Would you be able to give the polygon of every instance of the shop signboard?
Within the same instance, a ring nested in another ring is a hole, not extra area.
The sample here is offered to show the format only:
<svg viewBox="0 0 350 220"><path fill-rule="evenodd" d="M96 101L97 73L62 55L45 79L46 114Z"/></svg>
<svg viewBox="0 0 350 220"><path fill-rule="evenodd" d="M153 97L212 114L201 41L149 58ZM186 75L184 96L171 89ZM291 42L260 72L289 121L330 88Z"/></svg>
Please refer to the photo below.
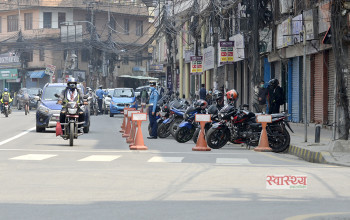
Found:
<svg viewBox="0 0 350 220"><path fill-rule="evenodd" d="M18 73L17 69L0 69L0 80L4 80L4 79L8 80L17 79L18 77Z"/></svg>
<svg viewBox="0 0 350 220"><path fill-rule="evenodd" d="M228 39L233 42L234 42L233 53L233 62L237 62L245 59L245 53L244 36L241 34L237 34L233 36Z"/></svg>
<svg viewBox="0 0 350 220"><path fill-rule="evenodd" d="M303 18L302 14L301 14L292 19L292 40L294 44L295 44L299 43L303 41L302 36L303 38L302 34L303 28L302 24Z"/></svg>
<svg viewBox="0 0 350 220"><path fill-rule="evenodd" d="M317 27L317 19L315 19L315 17L317 14L317 10L313 9L306 11L303 12L303 16L305 25L306 33L306 40L312 40L316 37L318 32L316 31Z"/></svg>
<svg viewBox="0 0 350 220"><path fill-rule="evenodd" d="M6 53L0 54L0 68L8 69L11 68L19 68L20 66L20 61L19 56L15 55L17 54L13 52L10 52Z"/></svg>
<svg viewBox="0 0 350 220"><path fill-rule="evenodd" d="M214 47L210 46L206 48L203 51L203 71L210 70L210 69L214 69L214 61L215 63L214 55L215 57L214 52Z"/></svg>
<svg viewBox="0 0 350 220"><path fill-rule="evenodd" d="M319 8L318 14L319 28L319 34L323 33L327 31L329 31L328 30L330 26L330 2L328 1L325 3L320 5Z"/></svg>
<svg viewBox="0 0 350 220"><path fill-rule="evenodd" d="M284 21L280 24L277 27L277 39L276 46L278 49L283 48L288 46L293 45L292 39L291 34L292 36L291 25L291 20L289 17L288 19Z"/></svg>
<svg viewBox="0 0 350 220"><path fill-rule="evenodd" d="M234 42L232 41L222 41L220 42L219 43L219 59L220 65L229 64L233 64L234 58L234 51L233 53Z"/></svg>
<svg viewBox="0 0 350 220"><path fill-rule="evenodd" d="M191 73L194 75L199 75L203 73L203 56L191 56Z"/></svg>

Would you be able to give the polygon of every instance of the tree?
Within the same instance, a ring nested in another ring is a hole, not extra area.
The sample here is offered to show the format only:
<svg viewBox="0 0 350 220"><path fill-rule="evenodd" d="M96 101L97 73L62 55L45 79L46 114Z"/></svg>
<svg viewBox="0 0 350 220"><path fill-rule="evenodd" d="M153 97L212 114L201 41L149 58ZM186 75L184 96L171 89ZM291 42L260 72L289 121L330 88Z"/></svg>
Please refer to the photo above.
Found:
<svg viewBox="0 0 350 220"><path fill-rule="evenodd" d="M337 112L339 115L339 120L337 123L337 130L339 139L344 140L348 140L349 136L350 121L349 114L349 103L347 95L347 88L345 76L345 72L347 68L347 62L345 52L344 53L345 48L344 39L346 32L346 28L347 28L345 16L342 15L343 8L342 7L342 1L336 0L331 0L331 34L332 32L331 40L333 52L334 52L336 77L336 88L337 94L336 98L337 108Z"/></svg>

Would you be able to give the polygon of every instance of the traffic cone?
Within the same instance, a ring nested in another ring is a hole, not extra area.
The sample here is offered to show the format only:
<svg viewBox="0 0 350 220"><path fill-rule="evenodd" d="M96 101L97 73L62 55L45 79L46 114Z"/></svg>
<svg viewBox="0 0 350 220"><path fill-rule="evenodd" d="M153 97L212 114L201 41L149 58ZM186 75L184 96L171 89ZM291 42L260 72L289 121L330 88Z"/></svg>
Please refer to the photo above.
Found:
<svg viewBox="0 0 350 220"><path fill-rule="evenodd" d="M141 128L141 121L137 121L137 130L135 142L131 147L130 145L130 150L148 150L148 149L144 144L143 136Z"/></svg>
<svg viewBox="0 0 350 220"><path fill-rule="evenodd" d="M201 128L197 141L196 146L191 149L194 151L211 151L211 148L208 147L205 138L204 130L205 122L202 122L201 120L200 124Z"/></svg>
<svg viewBox="0 0 350 220"><path fill-rule="evenodd" d="M131 121L129 117L126 117L127 122L125 123L127 123L126 126L125 133L121 136L124 137L129 137L130 135L131 125Z"/></svg>
<svg viewBox="0 0 350 220"><path fill-rule="evenodd" d="M118 132L123 133L125 132L125 116L124 114L123 122L121 126L121 130Z"/></svg>
<svg viewBox="0 0 350 220"><path fill-rule="evenodd" d="M269 146L268 138L266 128L267 124L268 123L264 122L262 124L262 129L260 138L258 147L255 148L254 151L263 152L271 152L272 150Z"/></svg>
<svg viewBox="0 0 350 220"><path fill-rule="evenodd" d="M135 121L132 121L131 124L131 131L130 136L126 139L126 143L130 144L130 147L134 142L135 134L136 130L136 126L137 126Z"/></svg>
<svg viewBox="0 0 350 220"><path fill-rule="evenodd" d="M56 127L56 137L59 136L63 135L62 127L60 122L57 122Z"/></svg>

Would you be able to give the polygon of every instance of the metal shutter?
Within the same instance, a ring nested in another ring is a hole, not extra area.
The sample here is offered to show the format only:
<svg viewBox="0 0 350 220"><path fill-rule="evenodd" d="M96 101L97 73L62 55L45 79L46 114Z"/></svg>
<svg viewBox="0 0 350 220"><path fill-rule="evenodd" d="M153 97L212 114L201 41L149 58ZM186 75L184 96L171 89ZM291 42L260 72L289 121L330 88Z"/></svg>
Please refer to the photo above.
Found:
<svg viewBox="0 0 350 220"><path fill-rule="evenodd" d="M333 123L334 111L333 113L334 103L334 90L335 72L335 62L333 50L331 50L329 54L328 71L328 124L332 124Z"/></svg>
<svg viewBox="0 0 350 220"><path fill-rule="evenodd" d="M328 113L328 101L327 103L328 97L328 90L327 75L328 75L326 70L327 56L326 57L324 53L320 53L315 55L315 62L314 83L314 122L316 123L320 123L322 124L326 122L326 118Z"/></svg>
<svg viewBox="0 0 350 220"><path fill-rule="evenodd" d="M293 107L292 102L292 71L293 73L292 68L293 68L292 63L292 59L289 59L288 62L288 110L289 116L288 118L291 122L292 118L292 114L291 116L292 110L292 105Z"/></svg>
<svg viewBox="0 0 350 220"><path fill-rule="evenodd" d="M292 104L291 108L292 112L292 121L298 123L301 121L301 115L302 101L301 97L302 91L301 92L302 84L301 77L301 73L300 69L301 65L299 57L294 57L296 58L292 58L292 92Z"/></svg>

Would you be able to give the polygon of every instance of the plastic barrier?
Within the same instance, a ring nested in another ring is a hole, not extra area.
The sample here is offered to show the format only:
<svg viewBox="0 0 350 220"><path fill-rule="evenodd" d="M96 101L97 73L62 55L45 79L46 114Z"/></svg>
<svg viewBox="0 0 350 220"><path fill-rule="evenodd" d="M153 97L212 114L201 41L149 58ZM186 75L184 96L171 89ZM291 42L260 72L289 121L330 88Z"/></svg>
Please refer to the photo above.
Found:
<svg viewBox="0 0 350 220"><path fill-rule="evenodd" d="M127 112L129 108L125 108L124 106L123 115L124 115L123 122L121 126L120 134L121 133L125 133L126 126L126 122L125 122L127 117L126 112Z"/></svg>
<svg viewBox="0 0 350 220"><path fill-rule="evenodd" d="M201 128L197 141L196 146L191 149L194 151L211 151L211 148L208 147L205 138L205 125L207 122L211 122L211 115L209 114L196 114L195 116L195 120L196 122L200 122L200 126Z"/></svg>
<svg viewBox="0 0 350 220"><path fill-rule="evenodd" d="M123 133L122 137L129 137L130 133L131 125L130 120L128 120L128 111L132 111L136 109L134 108L126 108L128 109L124 109L124 115L126 119L125 118L126 122L126 126L124 134Z"/></svg>
<svg viewBox="0 0 350 220"><path fill-rule="evenodd" d="M126 143L133 143L135 134L136 127L137 126L133 124L135 124L132 120L131 122L132 114L136 113L140 113L141 112L137 110L133 111L129 110L128 113L128 120L130 121L131 127L130 134L128 138L126 139Z"/></svg>
<svg viewBox="0 0 350 220"><path fill-rule="evenodd" d="M255 148L254 151L265 152L271 152L272 150L269 146L268 138L266 129L267 123L271 123L272 121L272 116L270 115L258 115L256 118L256 120L257 122L262 124L262 129L260 138L258 147Z"/></svg>
<svg viewBox="0 0 350 220"><path fill-rule="evenodd" d="M142 121L147 121L147 113L135 113L133 114L132 115L132 121L136 121L137 123L137 131L135 139L135 143L134 144L130 146L130 150L148 150L148 149L144 144L143 136L141 126Z"/></svg>

